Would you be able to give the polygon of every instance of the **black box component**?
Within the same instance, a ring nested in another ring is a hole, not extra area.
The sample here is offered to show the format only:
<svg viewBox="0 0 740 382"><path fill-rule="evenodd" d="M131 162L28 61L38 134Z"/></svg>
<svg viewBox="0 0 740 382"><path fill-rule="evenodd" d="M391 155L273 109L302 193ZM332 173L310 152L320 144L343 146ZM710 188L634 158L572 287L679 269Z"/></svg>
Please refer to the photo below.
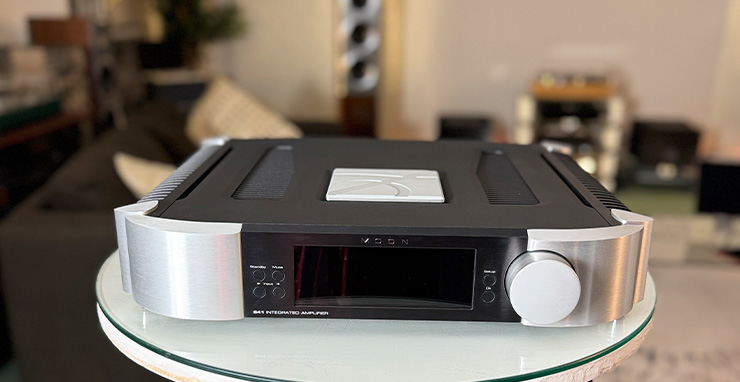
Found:
<svg viewBox="0 0 740 382"><path fill-rule="evenodd" d="M227 320L255 316L462 320L513 322L542 326L580 326L613 320L626 314L643 296L652 219L633 213L565 155L548 151L539 146L519 146L467 141L407 142L361 139L233 140L210 140L159 187L136 204L117 208L116 215L124 289L142 306L157 313L185 319Z"/></svg>

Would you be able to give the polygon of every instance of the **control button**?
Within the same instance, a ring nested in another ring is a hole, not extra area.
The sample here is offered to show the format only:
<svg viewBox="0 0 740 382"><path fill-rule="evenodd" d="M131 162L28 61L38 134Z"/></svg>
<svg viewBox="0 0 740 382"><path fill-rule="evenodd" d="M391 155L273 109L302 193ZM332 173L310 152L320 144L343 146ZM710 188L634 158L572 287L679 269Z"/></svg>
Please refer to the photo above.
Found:
<svg viewBox="0 0 740 382"><path fill-rule="evenodd" d="M491 303L495 298L495 294L491 291L486 291L481 295L483 302L487 303Z"/></svg>
<svg viewBox="0 0 740 382"><path fill-rule="evenodd" d="M280 282L284 280L285 279L285 275L283 271L277 270L276 270L272 272L272 277L274 281Z"/></svg>
<svg viewBox="0 0 740 382"><path fill-rule="evenodd" d="M254 270L252 273L253 279L259 282L264 280L266 276L263 270Z"/></svg>
<svg viewBox="0 0 740 382"><path fill-rule="evenodd" d="M510 266L505 277L505 285L513 308L522 318L532 323L543 325L555 323L567 317L574 309L579 301L581 289L579 277L569 262L562 256L552 252L538 251L526 252L515 259Z"/></svg>
<svg viewBox="0 0 740 382"><path fill-rule="evenodd" d="M495 284L497 280L494 274L488 274L483 277L483 281L484 285L489 286L489 287L494 285Z"/></svg>
<svg viewBox="0 0 740 382"><path fill-rule="evenodd" d="M281 287L274 287L272 291L273 296L278 298L281 299L286 296L286 291Z"/></svg>
<svg viewBox="0 0 740 382"><path fill-rule="evenodd" d="M261 286L258 286L253 289L253 295L258 298L264 298L266 295L266 290L265 288Z"/></svg>

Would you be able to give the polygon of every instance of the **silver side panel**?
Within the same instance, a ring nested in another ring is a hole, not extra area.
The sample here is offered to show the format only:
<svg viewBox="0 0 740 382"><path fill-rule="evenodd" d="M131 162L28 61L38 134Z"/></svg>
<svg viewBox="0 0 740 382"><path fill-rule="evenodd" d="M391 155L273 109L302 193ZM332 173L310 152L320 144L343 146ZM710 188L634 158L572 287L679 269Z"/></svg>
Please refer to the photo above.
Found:
<svg viewBox="0 0 740 382"><path fill-rule="evenodd" d="M621 210L612 210L612 215L624 225L619 226L587 229L555 230L528 230L528 251L542 250L556 252L570 261L577 273L581 283L581 296L578 304L572 313L564 319L548 326L560 327L569 326L583 326L615 320L625 315L631 310L634 303L642 299L646 278L652 222L651 218ZM524 325L535 325L523 320Z"/></svg>
<svg viewBox="0 0 740 382"><path fill-rule="evenodd" d="M115 213L123 286L124 291L131 293L138 304L153 312L177 318L209 320L228 320L244 318L243 302L240 237L241 223L217 223L182 221L147 216L166 197L194 172L226 142L228 138L212 138L204 141L199 150L195 153L169 177L138 203L117 208Z"/></svg>
<svg viewBox="0 0 740 382"><path fill-rule="evenodd" d="M143 307L155 313L177 318L207 320L231 320L244 318L241 258L240 223L213 223L182 221L152 217L144 215L130 215L125 217L131 283L134 300Z"/></svg>
<svg viewBox="0 0 740 382"><path fill-rule="evenodd" d="M119 248L119 254L122 277L123 290L128 293L132 293L131 285L129 253L128 248L126 225L126 216L137 215L144 215L154 210L159 203L155 201L149 201L125 206L117 208L114 211L117 235L117 240Z"/></svg>
<svg viewBox="0 0 740 382"><path fill-rule="evenodd" d="M194 153L190 157L159 185L135 204L120 207L114 210L117 234L117 240L119 248L123 288L128 293L132 293L131 284L129 258L127 240L127 234L125 222L125 217L131 215L145 215L157 208L158 202L165 198L196 170L215 152L229 140L227 137L214 137L203 141L199 149Z"/></svg>
<svg viewBox="0 0 740 382"><path fill-rule="evenodd" d="M641 238L641 247L639 253L638 267L636 277L636 283L634 299L634 303L641 301L644 295L647 273L649 252L650 248L653 219L649 217L622 210L613 210L612 213L615 219L626 225L639 225L643 227Z"/></svg>

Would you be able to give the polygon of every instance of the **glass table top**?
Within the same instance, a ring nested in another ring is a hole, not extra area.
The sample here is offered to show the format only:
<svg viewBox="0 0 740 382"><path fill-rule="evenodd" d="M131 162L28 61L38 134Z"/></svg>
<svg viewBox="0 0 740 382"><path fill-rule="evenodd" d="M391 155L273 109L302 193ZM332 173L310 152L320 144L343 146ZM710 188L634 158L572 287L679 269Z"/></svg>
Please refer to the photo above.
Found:
<svg viewBox="0 0 740 382"><path fill-rule="evenodd" d="M110 256L100 270L96 286L99 306L105 317L123 334L144 348L179 363L215 374L248 381L275 381L395 380L452 381L517 381L540 377L568 370L602 358L626 344L646 328L652 317L656 301L655 286L649 274L644 298L625 318L604 324L578 328L545 328L527 327L517 323L327 319L250 318L234 321L191 321L168 318L146 311L135 303L132 296L122 291L118 252Z"/></svg>

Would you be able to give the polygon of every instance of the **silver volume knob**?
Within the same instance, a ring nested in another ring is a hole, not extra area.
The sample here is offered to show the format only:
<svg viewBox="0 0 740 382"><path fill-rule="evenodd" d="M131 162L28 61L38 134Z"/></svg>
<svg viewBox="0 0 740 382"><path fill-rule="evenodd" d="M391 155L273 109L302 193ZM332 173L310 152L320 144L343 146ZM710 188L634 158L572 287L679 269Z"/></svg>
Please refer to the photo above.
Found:
<svg viewBox="0 0 740 382"><path fill-rule="evenodd" d="M556 253L543 251L524 252L514 260L507 271L505 278L505 286L514 310L524 319L534 324L545 325L557 322L568 316L576 306L580 297L581 288L578 276L569 262L564 258Z"/></svg>

